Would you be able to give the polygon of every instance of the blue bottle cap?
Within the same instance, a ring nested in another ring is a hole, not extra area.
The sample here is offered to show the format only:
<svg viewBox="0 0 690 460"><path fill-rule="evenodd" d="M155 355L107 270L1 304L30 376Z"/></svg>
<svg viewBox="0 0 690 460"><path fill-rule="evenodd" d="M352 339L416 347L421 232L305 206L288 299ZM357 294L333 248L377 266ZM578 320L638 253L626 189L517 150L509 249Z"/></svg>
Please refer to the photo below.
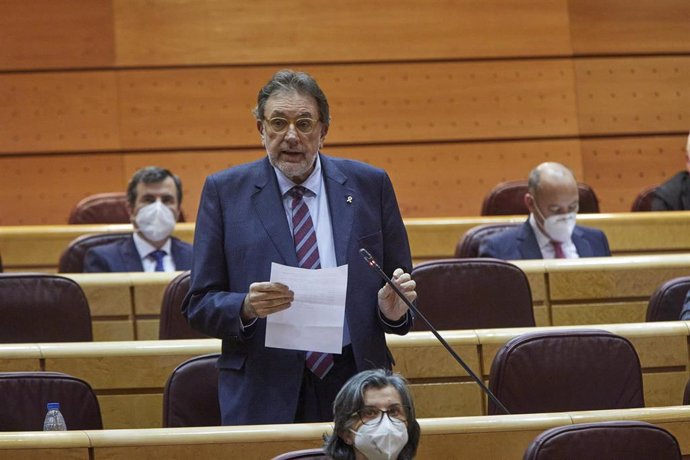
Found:
<svg viewBox="0 0 690 460"><path fill-rule="evenodd" d="M60 403L58 402L51 402L47 404L47 409L50 410L59 410L60 408Z"/></svg>

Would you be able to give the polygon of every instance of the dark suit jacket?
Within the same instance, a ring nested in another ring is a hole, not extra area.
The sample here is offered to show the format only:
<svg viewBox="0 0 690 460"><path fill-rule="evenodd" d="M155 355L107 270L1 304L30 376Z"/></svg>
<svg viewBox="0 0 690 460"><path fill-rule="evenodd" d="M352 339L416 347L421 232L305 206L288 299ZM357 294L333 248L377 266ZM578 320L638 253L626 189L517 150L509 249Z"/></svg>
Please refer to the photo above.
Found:
<svg viewBox="0 0 690 460"><path fill-rule="evenodd" d="M479 248L479 257L490 257L508 260L535 259L543 259L534 231L527 220L521 226L492 235L482 241ZM604 233L600 230L580 226L576 226L572 235L572 240L580 257L602 257L611 255L607 239Z"/></svg>
<svg viewBox="0 0 690 460"><path fill-rule="evenodd" d="M687 171L683 171L676 174L670 179L659 186L654 192L655 196L651 206L651 211L690 210L690 175Z"/></svg>
<svg viewBox="0 0 690 460"><path fill-rule="evenodd" d="M294 421L305 363L305 352L264 347L266 319L259 319L242 333L240 315L242 303L251 283L270 279L271 262L294 266L298 265L292 238L274 170L265 158L256 162L222 171L208 177L204 186L196 223L191 288L184 307L191 325L205 334L223 339L222 354L219 360L221 412L224 424L290 423ZM412 321L411 317L399 327L389 328L381 321L378 310L377 293L382 286L381 278L368 267L358 252L360 248L367 248L389 276L396 267L411 270L411 258L407 236L399 211L391 182L385 172L359 162L320 156L332 225L337 265L348 264L348 281L345 318L348 323L357 370L392 366L383 331L403 334L408 331Z"/></svg>
<svg viewBox="0 0 690 460"><path fill-rule="evenodd" d="M112 243L98 246L92 248L86 253L84 263L84 272L141 272L143 269L140 256L137 250L132 237ZM188 243L179 240L173 237L171 240L171 255L174 261L176 269L180 271L189 270L191 266L192 252L192 246Z"/></svg>

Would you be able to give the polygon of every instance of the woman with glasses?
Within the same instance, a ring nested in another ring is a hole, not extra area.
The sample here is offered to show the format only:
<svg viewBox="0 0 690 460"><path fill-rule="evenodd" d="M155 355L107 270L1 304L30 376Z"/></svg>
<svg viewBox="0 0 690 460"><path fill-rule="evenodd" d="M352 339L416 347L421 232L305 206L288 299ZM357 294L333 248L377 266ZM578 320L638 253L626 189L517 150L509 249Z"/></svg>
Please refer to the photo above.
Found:
<svg viewBox="0 0 690 460"><path fill-rule="evenodd" d="M409 460L415 457L420 435L420 428L415 416L413 401L405 379L401 375L380 369L360 372L351 378L338 393L334 402L334 432L326 441L324 451L335 460Z"/></svg>

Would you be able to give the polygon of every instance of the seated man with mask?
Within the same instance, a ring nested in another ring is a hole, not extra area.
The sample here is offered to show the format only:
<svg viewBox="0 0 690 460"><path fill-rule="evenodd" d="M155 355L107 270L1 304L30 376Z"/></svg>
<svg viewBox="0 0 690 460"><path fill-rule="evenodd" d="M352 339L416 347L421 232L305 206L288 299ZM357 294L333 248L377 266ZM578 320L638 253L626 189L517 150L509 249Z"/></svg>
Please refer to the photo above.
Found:
<svg viewBox="0 0 690 460"><path fill-rule="evenodd" d="M128 205L131 221L135 230L131 238L91 248L86 254L84 264L84 272L136 272L173 271L190 270L191 264L192 246L171 236L176 222L179 216L182 196L182 186L179 178L166 169L150 166L138 170L131 179L127 191Z"/></svg>
<svg viewBox="0 0 690 460"><path fill-rule="evenodd" d="M579 204L579 197L577 183L571 171L563 165L555 162L547 162L539 165L530 173L528 181L528 191L525 195L525 203L530 211L529 219L521 226L492 235L482 241L479 248L479 257L491 257L509 260L593 257L611 256L606 236L601 230L576 226L576 216Z"/></svg>

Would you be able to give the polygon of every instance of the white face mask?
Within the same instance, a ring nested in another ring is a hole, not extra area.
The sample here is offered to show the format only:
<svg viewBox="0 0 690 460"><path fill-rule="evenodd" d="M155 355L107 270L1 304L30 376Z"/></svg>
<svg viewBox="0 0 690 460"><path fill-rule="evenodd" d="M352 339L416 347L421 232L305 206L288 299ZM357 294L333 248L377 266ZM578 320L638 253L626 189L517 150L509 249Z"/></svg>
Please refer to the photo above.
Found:
<svg viewBox="0 0 690 460"><path fill-rule="evenodd" d="M564 214L558 214L545 218L537 205L536 200L534 200L534 207L539 215L544 220L543 224L544 230L548 237L557 242L564 243L569 241L576 224L576 212L572 212Z"/></svg>
<svg viewBox="0 0 690 460"><path fill-rule="evenodd" d="M353 431L354 435L354 444L356 449L366 456L368 460L395 460L406 444L408 440L408 435L407 428L404 422L400 421L392 422L388 416L384 416L380 423L375 425L361 425L358 431Z"/></svg>
<svg viewBox="0 0 690 460"><path fill-rule="evenodd" d="M162 241L168 238L171 234L174 228L176 219L173 212L159 200L140 208L135 218L135 222L139 231L149 240L155 242Z"/></svg>

